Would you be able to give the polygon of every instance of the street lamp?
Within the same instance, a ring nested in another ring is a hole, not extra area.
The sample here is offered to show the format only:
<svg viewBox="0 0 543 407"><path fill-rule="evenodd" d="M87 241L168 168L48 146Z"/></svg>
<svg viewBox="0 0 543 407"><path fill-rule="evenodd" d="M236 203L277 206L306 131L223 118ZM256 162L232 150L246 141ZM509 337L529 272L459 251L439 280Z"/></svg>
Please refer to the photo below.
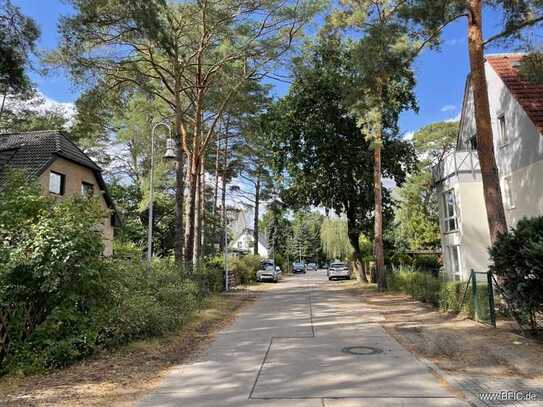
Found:
<svg viewBox="0 0 543 407"><path fill-rule="evenodd" d="M166 127L168 131L168 137L166 141L166 151L163 159L172 160L176 159L175 142L172 138L172 130L170 125L165 122L158 122L153 126L151 134L151 154L150 177L149 206L148 234L147 251L147 272L151 273L152 251L153 219L154 188L154 161L155 135L156 129L160 126Z"/></svg>

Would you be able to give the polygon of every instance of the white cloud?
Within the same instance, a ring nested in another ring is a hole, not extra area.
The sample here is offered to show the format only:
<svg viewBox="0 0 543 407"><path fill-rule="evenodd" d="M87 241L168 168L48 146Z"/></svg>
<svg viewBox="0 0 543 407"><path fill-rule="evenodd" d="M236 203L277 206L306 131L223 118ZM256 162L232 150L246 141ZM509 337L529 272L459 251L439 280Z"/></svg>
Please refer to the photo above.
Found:
<svg viewBox="0 0 543 407"><path fill-rule="evenodd" d="M455 122L460 121L461 115L461 113L459 113L455 116L444 120L446 122Z"/></svg>
<svg viewBox="0 0 543 407"><path fill-rule="evenodd" d="M441 109L442 112L455 111L457 108L457 106L453 104L450 104L443 106Z"/></svg>
<svg viewBox="0 0 543 407"><path fill-rule="evenodd" d="M415 133L415 131L408 131L403 134L403 139L406 140L412 140L413 137Z"/></svg>
<svg viewBox="0 0 543 407"><path fill-rule="evenodd" d="M462 44L464 42L464 38L458 37L460 38L454 38L444 41L444 44L450 46L454 46L458 44Z"/></svg>
<svg viewBox="0 0 543 407"><path fill-rule="evenodd" d="M68 125L71 125L76 113L75 103L71 102L59 102L38 91L36 96L29 100L22 101L15 98L8 98L6 102L6 107L16 112L27 110L38 112L40 113L53 112L63 115L68 121Z"/></svg>

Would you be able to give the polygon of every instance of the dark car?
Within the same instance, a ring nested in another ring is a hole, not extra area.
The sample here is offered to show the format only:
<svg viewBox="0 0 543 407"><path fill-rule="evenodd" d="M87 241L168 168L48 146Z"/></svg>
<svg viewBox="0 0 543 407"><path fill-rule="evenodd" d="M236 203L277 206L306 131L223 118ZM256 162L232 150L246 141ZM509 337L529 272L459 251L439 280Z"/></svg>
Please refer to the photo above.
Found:
<svg viewBox="0 0 543 407"><path fill-rule="evenodd" d="M305 263L303 262L294 262L293 265L292 272L295 273L306 273Z"/></svg>

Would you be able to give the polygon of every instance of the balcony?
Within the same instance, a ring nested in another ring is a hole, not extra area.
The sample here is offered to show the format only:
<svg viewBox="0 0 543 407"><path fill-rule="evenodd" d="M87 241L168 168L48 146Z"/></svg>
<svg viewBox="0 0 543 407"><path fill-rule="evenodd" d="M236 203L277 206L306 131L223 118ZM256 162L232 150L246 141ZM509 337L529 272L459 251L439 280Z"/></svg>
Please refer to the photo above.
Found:
<svg viewBox="0 0 543 407"><path fill-rule="evenodd" d="M457 176L462 173L466 174L470 174L475 178L477 173L480 172L480 166L476 150L465 150L463 151L455 151L447 155L440 163L435 165L431 168L432 174L432 181L433 185L437 185L444 180L452 176Z"/></svg>

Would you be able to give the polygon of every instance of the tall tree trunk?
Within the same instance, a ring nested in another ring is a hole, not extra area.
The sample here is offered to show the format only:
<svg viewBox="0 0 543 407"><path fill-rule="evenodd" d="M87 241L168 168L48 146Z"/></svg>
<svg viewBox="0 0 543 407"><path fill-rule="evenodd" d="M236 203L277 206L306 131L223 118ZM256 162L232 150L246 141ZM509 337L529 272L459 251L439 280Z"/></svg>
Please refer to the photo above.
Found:
<svg viewBox="0 0 543 407"><path fill-rule="evenodd" d="M9 329L9 313L8 309L9 309L7 305L2 305L0 308L0 367L5 359L6 359L10 349L11 338L10 337L8 327Z"/></svg>
<svg viewBox="0 0 543 407"><path fill-rule="evenodd" d="M383 233L383 217L382 194L382 173L381 162L382 140L382 124L381 115L379 115L374 131L374 186L375 204L374 225L374 249L375 263L378 291L384 291L386 287L384 260Z"/></svg>
<svg viewBox="0 0 543 407"><path fill-rule="evenodd" d="M7 99L7 92L4 92L2 96L2 101L0 105L0 119L1 119L4 112L6 97Z"/></svg>
<svg viewBox="0 0 543 407"><path fill-rule="evenodd" d="M176 190L175 195L176 199L175 212L175 244L174 248L175 260L177 264L181 264L183 261L183 242L184 238L183 233L184 201L184 191L185 187L184 180L185 175L184 172L184 154L180 142L178 142L176 152Z"/></svg>
<svg viewBox="0 0 543 407"><path fill-rule="evenodd" d="M202 218L201 207L201 190L202 186L201 179L201 169L198 169L197 180L196 184L195 205L195 217L194 240L193 264L198 264L200 258L201 252L201 222Z"/></svg>
<svg viewBox="0 0 543 407"><path fill-rule="evenodd" d="M226 211L226 189L227 185L226 178L227 180L228 160L228 150L229 128L229 119L227 119L225 129L225 134L223 156L222 186L222 195L221 199L222 209L222 220L221 224L222 226L220 244L221 250L225 250L225 231L227 226Z"/></svg>
<svg viewBox="0 0 543 407"><path fill-rule="evenodd" d="M260 194L261 182L260 177L260 173L261 172L257 171L255 189L255 201L254 220L253 233L254 245L254 249L253 251L254 255L259 255L258 247L259 235L259 231L258 220L259 216Z"/></svg>
<svg viewBox="0 0 543 407"><path fill-rule="evenodd" d="M212 253L215 254L216 250L215 249L215 245L217 241L217 218L218 212L217 214L219 180L219 173L220 151L220 144L219 135L217 135L216 140L215 165L215 178L214 191L213 214L212 218L213 220L213 227L212 231L213 241Z"/></svg>
<svg viewBox="0 0 543 407"><path fill-rule="evenodd" d="M356 219L354 219L355 214L348 210L347 215L348 234L349 240L353 249L353 268L356 272L363 283L369 283L364 269L364 265L359 242L360 232L356 226Z"/></svg>
<svg viewBox="0 0 543 407"><path fill-rule="evenodd" d="M198 158L193 154L188 164L187 173L187 180L188 190L186 206L185 237L184 254L186 263L189 263L193 261L194 249L195 217L196 213L196 197L199 167L197 162Z"/></svg>
<svg viewBox="0 0 543 407"><path fill-rule="evenodd" d="M199 222L199 227L200 231L199 233L200 237L199 242L200 249L199 251L200 257L206 256L205 249L205 237L206 219L205 215L206 211L205 200L205 191L206 187L205 176L205 158L204 158L201 165L200 180L200 207L199 211L200 215Z"/></svg>
<svg viewBox="0 0 543 407"><path fill-rule="evenodd" d="M498 171L495 158L486 77L484 66L484 49L482 31L482 0L469 0L468 35L468 44L471 73L471 83L473 91L476 127L477 149L480 165L485 203L490 234L491 243L494 243L499 235L507 231L507 225L503 203Z"/></svg>

